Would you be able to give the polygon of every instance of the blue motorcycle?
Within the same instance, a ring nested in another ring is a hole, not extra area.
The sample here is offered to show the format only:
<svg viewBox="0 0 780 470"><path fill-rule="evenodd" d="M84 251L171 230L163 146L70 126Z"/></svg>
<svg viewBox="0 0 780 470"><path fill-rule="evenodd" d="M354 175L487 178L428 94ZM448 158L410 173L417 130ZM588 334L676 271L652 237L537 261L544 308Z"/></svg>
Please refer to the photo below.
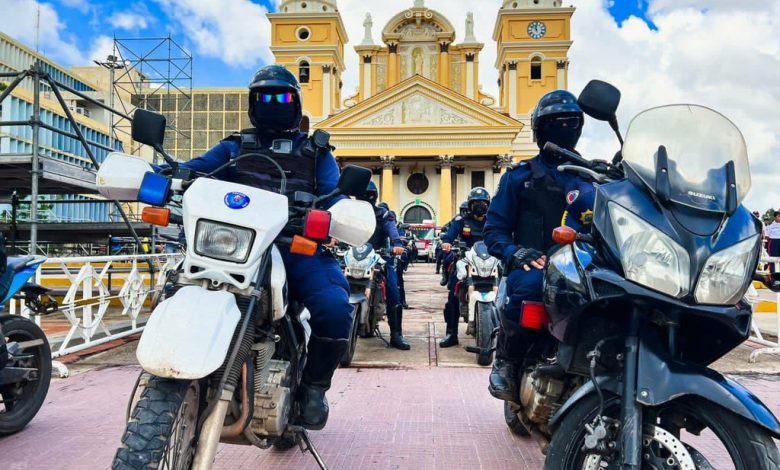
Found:
<svg viewBox="0 0 780 470"><path fill-rule="evenodd" d="M50 386L52 361L50 346L44 333L34 322L26 318L5 313L2 308L12 297L20 297L33 314L51 313L57 309L57 304L51 298L40 300L47 295L47 289L29 281L45 258L32 256L18 257L6 257L3 247L3 240L0 235L0 436L12 434L21 430L32 420L42 406Z"/></svg>
<svg viewBox="0 0 780 470"><path fill-rule="evenodd" d="M522 426L519 433L534 436L546 454L545 470L630 469L634 470L735 468L739 470L774 470L780 468L780 455L773 439L780 438L780 424L768 407L744 387L708 367L748 338L753 311L743 298L755 271L760 251L761 226L742 203L751 183L745 140L734 124L716 111L696 105L661 106L643 112L633 119L623 142L615 115L621 92L605 82L592 81L579 96L580 107L592 118L609 122L623 146L611 163L588 160L548 142L544 149L566 157L570 163L558 170L575 171L597 184L592 231L580 234L567 227L557 228L544 279L543 305L528 305L520 318L533 340L519 379L519 403L509 404L513 416Z"/></svg>

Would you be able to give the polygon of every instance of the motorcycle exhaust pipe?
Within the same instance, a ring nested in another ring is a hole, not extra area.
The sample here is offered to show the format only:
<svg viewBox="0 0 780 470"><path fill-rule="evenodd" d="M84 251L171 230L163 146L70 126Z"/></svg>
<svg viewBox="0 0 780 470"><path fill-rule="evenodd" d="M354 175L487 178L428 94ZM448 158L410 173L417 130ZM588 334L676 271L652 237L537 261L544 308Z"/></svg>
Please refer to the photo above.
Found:
<svg viewBox="0 0 780 470"><path fill-rule="evenodd" d="M226 387L209 415L204 422L198 442L198 445L191 470L210 470L215 460L216 453L229 404L232 398L233 392Z"/></svg>
<svg viewBox="0 0 780 470"><path fill-rule="evenodd" d="M248 386L247 367L246 362L242 367L241 395L240 410L241 410L240 415L233 424L223 427L220 436L223 438L235 438L240 436L247 425L250 412L250 404L249 395L250 391Z"/></svg>

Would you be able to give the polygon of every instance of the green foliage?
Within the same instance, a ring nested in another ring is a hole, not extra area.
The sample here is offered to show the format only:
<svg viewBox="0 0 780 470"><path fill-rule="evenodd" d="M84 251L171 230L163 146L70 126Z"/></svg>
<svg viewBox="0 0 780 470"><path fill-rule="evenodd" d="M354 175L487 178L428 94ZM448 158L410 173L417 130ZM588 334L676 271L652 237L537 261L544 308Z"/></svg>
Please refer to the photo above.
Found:
<svg viewBox="0 0 780 470"><path fill-rule="evenodd" d="M770 208L762 215L762 220L767 223L772 223L774 220L774 214L777 209L771 208Z"/></svg>
<svg viewBox="0 0 780 470"><path fill-rule="evenodd" d="M6 83L0 82L0 92L4 91L8 86Z"/></svg>

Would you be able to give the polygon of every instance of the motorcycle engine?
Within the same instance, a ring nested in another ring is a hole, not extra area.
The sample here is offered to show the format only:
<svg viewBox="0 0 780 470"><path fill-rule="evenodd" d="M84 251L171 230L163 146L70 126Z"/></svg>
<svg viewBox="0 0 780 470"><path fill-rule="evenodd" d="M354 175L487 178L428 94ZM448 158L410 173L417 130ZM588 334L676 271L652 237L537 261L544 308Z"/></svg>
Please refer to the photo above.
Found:
<svg viewBox="0 0 780 470"><path fill-rule="evenodd" d="M292 401L289 385L291 364L287 361L270 359L273 354L274 343L258 343L252 348L257 354L256 359L254 401L254 407L251 428L256 435L267 437L277 437L282 435L286 429L291 411Z"/></svg>
<svg viewBox="0 0 780 470"><path fill-rule="evenodd" d="M552 377L543 375L538 373L537 368L532 368L525 371L520 381L520 388L519 395L521 404L526 415L530 421L542 425L546 425L549 419L560 406L560 399L564 391L564 381Z"/></svg>

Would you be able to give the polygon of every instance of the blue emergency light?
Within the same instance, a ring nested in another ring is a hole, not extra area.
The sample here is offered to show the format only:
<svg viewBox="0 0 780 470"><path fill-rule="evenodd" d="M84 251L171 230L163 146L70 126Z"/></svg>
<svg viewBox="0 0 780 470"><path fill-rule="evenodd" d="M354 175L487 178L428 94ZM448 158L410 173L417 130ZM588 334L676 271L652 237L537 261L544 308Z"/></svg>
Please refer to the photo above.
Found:
<svg viewBox="0 0 780 470"><path fill-rule="evenodd" d="M144 176L138 195L138 199L140 202L154 206L164 206L168 201L172 182L170 178L151 172L147 172Z"/></svg>

